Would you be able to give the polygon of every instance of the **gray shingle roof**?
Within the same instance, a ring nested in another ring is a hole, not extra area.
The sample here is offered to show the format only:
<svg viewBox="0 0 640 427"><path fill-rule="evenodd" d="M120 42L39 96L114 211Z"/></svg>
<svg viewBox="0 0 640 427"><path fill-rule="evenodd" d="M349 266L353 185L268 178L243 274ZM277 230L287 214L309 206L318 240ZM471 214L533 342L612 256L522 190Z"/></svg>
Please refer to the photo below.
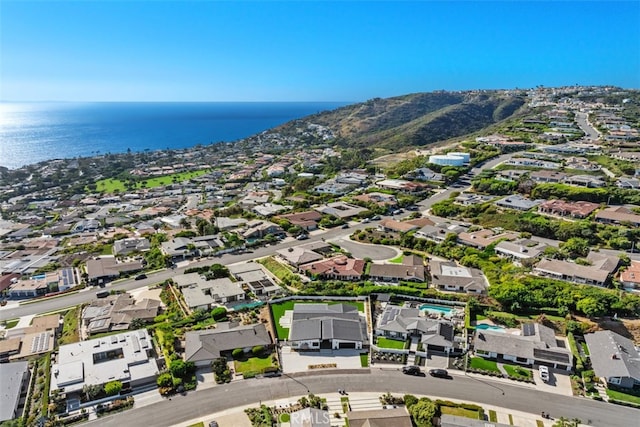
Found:
<svg viewBox="0 0 640 427"><path fill-rule="evenodd" d="M212 360L220 357L222 352L231 351L237 348L242 348L253 347L259 345L267 346L272 344L271 338L263 323L250 325L239 325L227 322L222 322L217 324L217 328L209 330L187 332L185 335L185 360L194 362Z"/></svg>
<svg viewBox="0 0 640 427"><path fill-rule="evenodd" d="M597 376L605 378L618 377L630 377L640 382L640 354L634 345L632 341L612 331L598 331L584 336L588 346L592 365Z"/></svg>

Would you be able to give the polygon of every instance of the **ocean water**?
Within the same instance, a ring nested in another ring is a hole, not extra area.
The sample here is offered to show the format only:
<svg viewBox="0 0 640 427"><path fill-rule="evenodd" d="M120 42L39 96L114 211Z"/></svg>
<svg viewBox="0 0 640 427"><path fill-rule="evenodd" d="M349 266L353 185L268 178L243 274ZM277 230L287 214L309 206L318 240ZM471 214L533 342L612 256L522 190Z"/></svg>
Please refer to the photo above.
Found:
<svg viewBox="0 0 640 427"><path fill-rule="evenodd" d="M0 103L0 165L12 169L50 159L84 157L108 153L138 152L146 150L177 149L245 138L289 121L322 111L335 109L348 103L341 102L226 103Z"/></svg>

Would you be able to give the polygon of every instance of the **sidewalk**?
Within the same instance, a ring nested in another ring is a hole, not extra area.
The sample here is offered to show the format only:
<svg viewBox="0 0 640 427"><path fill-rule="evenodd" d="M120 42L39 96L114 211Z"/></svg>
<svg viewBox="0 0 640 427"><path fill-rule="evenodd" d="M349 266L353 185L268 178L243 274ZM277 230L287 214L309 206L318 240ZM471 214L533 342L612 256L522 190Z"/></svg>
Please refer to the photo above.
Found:
<svg viewBox="0 0 640 427"><path fill-rule="evenodd" d="M351 393L346 396L343 396L337 393L322 394L318 395L326 400L329 407L328 411L331 416L331 426L345 426L344 413L341 401L341 397L348 397L350 409L356 411L382 409L383 407L379 400L381 393ZM210 421L216 420L220 427L250 427L251 423L244 412L245 408L254 408L259 406L259 402L249 405L232 408L219 412L206 415L186 421L177 425L177 427L187 427L199 422L204 422L206 427ZM553 426L554 420L542 419L541 414L532 414L489 405L481 405L488 419L490 411L496 411L497 423L522 427L537 427L541 425L548 427ZM274 401L263 401L262 404L271 407L282 407L295 404L302 395ZM437 396L419 395L415 397L426 397L436 400ZM474 403L453 399L446 399L459 403ZM335 413L341 414L341 418L334 418Z"/></svg>

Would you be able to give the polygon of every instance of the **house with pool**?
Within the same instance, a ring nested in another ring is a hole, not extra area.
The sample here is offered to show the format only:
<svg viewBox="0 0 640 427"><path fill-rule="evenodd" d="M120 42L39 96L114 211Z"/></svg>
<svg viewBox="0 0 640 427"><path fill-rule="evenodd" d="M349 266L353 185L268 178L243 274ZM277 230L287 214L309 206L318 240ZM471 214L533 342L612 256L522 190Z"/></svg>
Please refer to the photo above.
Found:
<svg viewBox="0 0 640 427"><path fill-rule="evenodd" d="M565 339L556 336L553 329L538 323L526 323L521 326L519 333L510 333L505 329L501 330L497 327L481 327L476 327L473 343L475 355L483 358L507 361L533 367L542 365L565 371L571 371L573 366L573 356Z"/></svg>
<svg viewBox="0 0 640 427"><path fill-rule="evenodd" d="M288 340L292 348L299 351L329 349L335 350L342 349L362 349L368 345L366 320L356 307L348 304L331 304L322 303L318 304L294 303Z"/></svg>
<svg viewBox="0 0 640 427"><path fill-rule="evenodd" d="M456 336L455 329L455 320L450 316L446 319L444 315L446 310L449 314L456 312L455 308L445 306L441 307L433 304L411 304L411 306L400 306L392 304L387 304L377 318L374 334L378 337L400 341L412 340L409 349L409 354L412 349L417 352L420 346L423 357L433 352L450 354L462 351L464 340L462 336ZM438 308L442 309L439 314L435 314Z"/></svg>

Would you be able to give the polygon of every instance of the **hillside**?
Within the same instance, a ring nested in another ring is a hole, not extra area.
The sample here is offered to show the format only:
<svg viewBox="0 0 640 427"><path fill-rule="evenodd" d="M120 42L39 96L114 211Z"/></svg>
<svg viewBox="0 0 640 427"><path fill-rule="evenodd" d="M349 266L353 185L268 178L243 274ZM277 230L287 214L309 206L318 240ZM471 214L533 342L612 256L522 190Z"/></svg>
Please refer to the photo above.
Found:
<svg viewBox="0 0 640 427"><path fill-rule="evenodd" d="M385 151L397 151L412 147L418 147L472 133L510 117L525 104L524 96L512 92L498 91L484 91L482 92L442 92L420 93L384 99L379 98L306 117L302 121L327 126L333 131L339 144L353 148L358 147L379 148ZM286 132L287 128L301 122L297 121L282 126L277 130Z"/></svg>

